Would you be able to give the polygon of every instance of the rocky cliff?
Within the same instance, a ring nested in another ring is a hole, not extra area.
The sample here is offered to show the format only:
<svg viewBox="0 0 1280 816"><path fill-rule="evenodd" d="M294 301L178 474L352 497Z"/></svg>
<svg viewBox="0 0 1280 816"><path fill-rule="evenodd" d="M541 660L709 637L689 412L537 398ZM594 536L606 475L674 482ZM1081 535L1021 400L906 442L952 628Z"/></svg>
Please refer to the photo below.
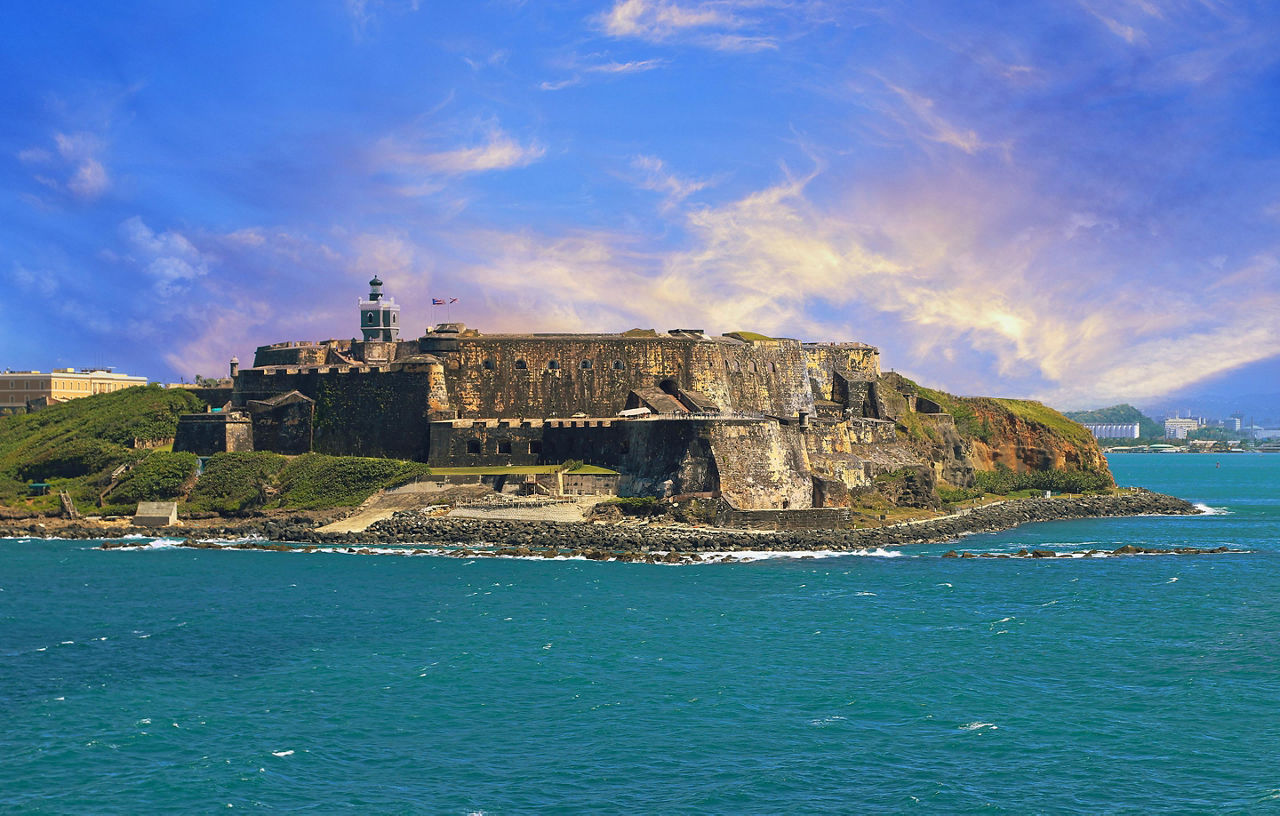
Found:
<svg viewBox="0 0 1280 816"><path fill-rule="evenodd" d="M898 427L900 438L933 465L938 479L946 487L965 488L992 483L995 474L1006 488L1039 487L1070 490L1074 487L1111 487L1115 484L1101 450L1089 431L1051 408L1035 401L977 397L959 397L921 386L893 372L880 378L881 393Z"/></svg>

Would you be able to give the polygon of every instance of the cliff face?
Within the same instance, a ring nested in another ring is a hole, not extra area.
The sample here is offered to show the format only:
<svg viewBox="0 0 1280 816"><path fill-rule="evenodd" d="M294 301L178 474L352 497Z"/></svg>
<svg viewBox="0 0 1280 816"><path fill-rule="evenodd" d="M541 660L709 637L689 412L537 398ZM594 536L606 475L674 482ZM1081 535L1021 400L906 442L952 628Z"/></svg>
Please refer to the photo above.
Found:
<svg viewBox="0 0 1280 816"><path fill-rule="evenodd" d="M963 398L922 387L899 375L889 374L881 378L881 389L898 425L900 437L932 464L939 479L952 487L971 488L980 474L1007 470L1012 474L1032 475L1056 471L1087 476L1106 486L1115 485L1105 459L1091 433L1053 409L1034 401L988 398Z"/></svg>

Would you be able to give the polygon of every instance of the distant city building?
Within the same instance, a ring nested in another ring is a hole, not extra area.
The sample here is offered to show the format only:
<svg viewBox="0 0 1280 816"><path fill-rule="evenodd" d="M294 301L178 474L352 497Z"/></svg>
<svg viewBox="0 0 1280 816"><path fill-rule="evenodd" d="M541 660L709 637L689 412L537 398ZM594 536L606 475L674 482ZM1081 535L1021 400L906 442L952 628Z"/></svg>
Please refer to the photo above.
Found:
<svg viewBox="0 0 1280 816"><path fill-rule="evenodd" d="M1233 416L1224 420L1224 427L1233 431L1238 431L1242 430L1243 424L1241 417Z"/></svg>
<svg viewBox="0 0 1280 816"><path fill-rule="evenodd" d="M1186 439L1189 432L1196 430L1202 427L1201 423L1198 419L1190 418L1179 418L1175 417L1164 420L1165 438Z"/></svg>
<svg viewBox="0 0 1280 816"><path fill-rule="evenodd" d="M1084 427L1097 439L1127 438L1140 438L1140 423L1082 423Z"/></svg>
<svg viewBox="0 0 1280 816"><path fill-rule="evenodd" d="M46 373L35 371L6 371L0 374L0 412L10 413L35 407L58 403L95 394L111 392L129 387L148 384L147 378L104 370L88 369L77 371L69 367Z"/></svg>
<svg viewBox="0 0 1280 816"><path fill-rule="evenodd" d="M377 341L396 342L399 336L399 319L400 307L396 305L393 298L387 297L381 292L382 282L376 275L369 281L370 293L367 300L359 300L361 327L364 341Z"/></svg>

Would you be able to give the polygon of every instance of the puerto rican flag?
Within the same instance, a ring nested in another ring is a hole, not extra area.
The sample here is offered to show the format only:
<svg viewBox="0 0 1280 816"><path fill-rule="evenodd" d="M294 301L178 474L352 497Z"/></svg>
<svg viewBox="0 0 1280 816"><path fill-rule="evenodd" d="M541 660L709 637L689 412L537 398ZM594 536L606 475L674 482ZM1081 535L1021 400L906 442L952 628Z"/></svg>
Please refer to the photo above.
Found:
<svg viewBox="0 0 1280 816"><path fill-rule="evenodd" d="M443 299L432 298L432 305L445 305L445 300Z"/></svg>

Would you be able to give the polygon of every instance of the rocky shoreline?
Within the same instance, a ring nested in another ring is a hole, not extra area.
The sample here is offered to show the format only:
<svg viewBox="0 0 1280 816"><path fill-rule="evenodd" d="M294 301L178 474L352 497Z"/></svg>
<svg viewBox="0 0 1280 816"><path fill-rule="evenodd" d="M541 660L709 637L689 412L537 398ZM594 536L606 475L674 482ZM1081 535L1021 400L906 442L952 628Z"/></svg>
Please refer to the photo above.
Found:
<svg viewBox="0 0 1280 816"><path fill-rule="evenodd" d="M799 552L811 551L840 552L954 541L967 534L1004 531L1027 523L1081 518L1150 515L1194 515L1202 512L1185 500L1140 489L1113 495L1018 499L986 505L942 517L860 529L803 530L772 532L630 523L536 522L432 517L410 510L375 524L361 533L320 533L312 519L269 519L204 527L140 528L104 528L87 524L69 524L52 531L41 524L8 525L0 528L3 537L119 538L132 534L183 539L186 546L220 546L206 542L260 537L267 542L247 542L231 546L277 549L280 543L320 546L403 544L450 548L483 548L475 554L522 555L562 555L635 560L645 554L687 554L744 551Z"/></svg>

